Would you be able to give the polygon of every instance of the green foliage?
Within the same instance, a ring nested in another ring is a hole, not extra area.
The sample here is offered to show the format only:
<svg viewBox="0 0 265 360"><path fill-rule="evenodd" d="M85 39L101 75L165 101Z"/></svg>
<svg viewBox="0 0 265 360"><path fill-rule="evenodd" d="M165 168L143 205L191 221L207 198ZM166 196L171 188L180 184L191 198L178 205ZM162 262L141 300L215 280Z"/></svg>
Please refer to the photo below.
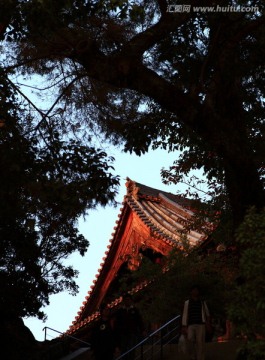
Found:
<svg viewBox="0 0 265 360"><path fill-rule="evenodd" d="M135 284L147 279L150 283L144 291L144 297L139 298L140 305L147 320L160 323L165 321L181 313L183 309L183 303L189 296L191 287L196 284L202 289L202 293L210 308L212 316L216 318L225 318L226 310L228 304L230 300L230 293L236 273L236 269L233 257L225 256L222 254L213 254L209 255L201 254L187 246L185 251L181 250L177 250L173 251L166 260L164 258L164 264L155 264L149 260L144 258L140 268L132 274Z"/></svg>
<svg viewBox="0 0 265 360"><path fill-rule="evenodd" d="M23 103L19 103L8 80L2 75L0 83L1 100L0 105L0 166L1 170L0 187L0 239L0 310L2 319L8 308L14 316L43 315L39 308L49 303L49 295L65 290L75 295L78 289L75 280L78 273L72 266L65 265L64 261L74 252L79 252L83 256L87 250L89 243L79 232L77 227L79 217L98 204L115 203L114 199L119 181L118 177L112 175L111 161L104 152L85 145L80 140L68 139L57 131L56 126L46 122L41 125L41 132L37 134L35 121L23 109Z"/></svg>
<svg viewBox="0 0 265 360"><path fill-rule="evenodd" d="M260 359L264 358L265 352L264 342L265 332L265 326L264 322L265 314L265 271L264 267L265 251L265 212L257 213L253 208L246 216L244 221L240 226L237 232L237 241L241 250L240 267L240 276L238 280L238 284L233 294L233 299L229 311L231 319L235 322L236 326L238 332L248 337L248 343L246 348L250 353L248 359Z"/></svg>
<svg viewBox="0 0 265 360"><path fill-rule="evenodd" d="M12 0L1 3L2 38L9 42L10 46L5 47L8 64L1 64L7 73L15 69L24 75L40 74L45 80L45 86L36 85L42 98L53 93L53 103L48 112L50 118L60 117L61 131L74 132L90 142L95 133L116 144L123 145L125 150L141 155L153 147L162 147L171 151L178 151L176 162L169 170L163 172L165 181L182 182L193 170L200 169L204 174L211 192L211 185L217 181L224 196L219 197L221 207L231 209L236 226L243 219L246 209L253 205L260 209L265 205L264 182L264 142L261 137L264 132L264 88L265 81L263 68L264 50L264 1L224 0L221 6L255 6L258 11L213 12L209 11L169 12L165 1L127 1L123 0L93 1ZM206 6L216 6L215 1L209 1ZM198 5L197 1L191 1L191 6Z"/></svg>
<svg viewBox="0 0 265 360"><path fill-rule="evenodd" d="M24 149L13 151L14 166L5 181L17 191L10 194L10 201L22 220L27 213L27 220L18 224L32 224L24 231L34 244L37 235L31 229L41 229L43 238L50 240L53 247L68 232L72 219L81 214L87 205L93 207L97 201L105 204L114 193L99 198L94 194L103 194L110 184L116 184L110 174L103 176L109 169L104 152L85 147L98 136L117 145L123 145L125 150L141 155L153 147L160 147L176 152L176 161L170 169L163 172L165 182L185 182L191 171L199 169L206 177L208 209L202 208L202 214L211 213L211 219L223 222L213 236L233 246L234 238L230 235L242 220L248 208L253 205L259 210L265 207L264 177L264 102L265 94L264 59L265 53L264 0L223 0L221 6L257 6L260 10L253 12L167 12L167 1L135 1L111 0L103 1L1 0L0 5L0 34L4 44L1 66L16 92L22 94L14 75L23 75L26 85L38 75L34 88L41 98L50 100L48 111L26 99L28 104L23 103L24 113L19 118L18 138L23 138ZM245 260L252 270L253 246L240 241L237 245L246 249ZM167 293L153 288L161 307ZM168 271L166 276L171 282L182 269L176 268L176 272ZM99 168L101 182L96 181L92 174ZM19 193L27 205L16 205ZM170 289L179 289L178 283L172 282ZM216 1L207 1L207 6L216 6ZM208 283L205 269L202 282ZM38 241L33 250L33 254L39 250ZM174 299L173 308L178 309L178 301ZM188 268L184 259L177 262ZM198 6L198 0L192 0L191 5ZM259 308L263 309L263 301L258 300ZM86 170L79 176L79 166ZM193 259L199 270L200 261ZM22 171L16 153L23 164ZM161 280L161 290L167 282ZM29 187L28 177L34 178ZM71 236L77 240L77 235L74 231ZM192 278L192 274L187 271L187 278ZM87 187L88 175L92 180ZM28 186L19 186L20 181ZM223 211L216 217L218 209Z"/></svg>

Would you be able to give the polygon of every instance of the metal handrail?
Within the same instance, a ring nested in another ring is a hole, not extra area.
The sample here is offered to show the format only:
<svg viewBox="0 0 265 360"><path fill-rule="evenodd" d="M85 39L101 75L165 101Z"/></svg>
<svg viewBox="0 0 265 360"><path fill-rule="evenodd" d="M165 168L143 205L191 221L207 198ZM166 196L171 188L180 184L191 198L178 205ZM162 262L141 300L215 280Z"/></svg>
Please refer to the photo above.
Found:
<svg viewBox="0 0 265 360"><path fill-rule="evenodd" d="M46 342L47 338L47 329L51 330L62 335L64 336L62 337L67 337L73 339L77 341L85 344L89 346L90 349L91 345L91 344L87 342L70 335L67 334L54 329L46 326L43 329L44 332L45 330L45 334L44 338Z"/></svg>
<svg viewBox="0 0 265 360"><path fill-rule="evenodd" d="M141 348L140 360L144 359L143 358L144 353L148 352L150 350L149 349L144 352L143 349L143 345L147 343L152 339L164 329L174 322L180 319L180 315L178 315L170 320L165 324L163 325L158 329L154 331L150 334L144 339L138 343L132 348L127 351L116 358L115 360L119 360L124 358L130 353L138 349L139 348ZM179 322L176 327L174 327L171 331L166 333L165 335L160 337L160 339L151 345L150 344L150 348L160 343L161 349L160 347L161 357L159 358L162 358L162 352L163 346L168 344L171 341L177 337L175 336L166 343L163 343L163 341L164 337L169 335L170 334L175 330L179 328Z"/></svg>

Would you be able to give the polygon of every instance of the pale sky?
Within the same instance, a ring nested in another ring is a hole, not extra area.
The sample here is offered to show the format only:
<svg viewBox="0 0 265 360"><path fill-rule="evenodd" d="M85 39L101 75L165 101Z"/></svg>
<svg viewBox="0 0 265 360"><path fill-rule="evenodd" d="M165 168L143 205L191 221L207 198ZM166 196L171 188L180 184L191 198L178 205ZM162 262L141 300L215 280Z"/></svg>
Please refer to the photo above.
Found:
<svg viewBox="0 0 265 360"><path fill-rule="evenodd" d="M101 263L115 225L115 221L118 220L118 215L122 206L121 202L126 192L125 182L127 177L142 184L169 192L175 193L185 187L172 185L168 186L163 184L161 180L160 171L162 167L168 168L173 162L177 158L178 154L169 154L165 151L159 150L152 151L140 157L133 155L122 153L117 150L113 150L112 154L116 159L114 165L116 174L120 175L121 179L120 191L117 200L121 203L116 208L110 206L105 208L100 207L96 210L91 211L86 221L80 220L80 232L89 240L90 245L86 254L83 258L77 255L73 255L67 262L72 264L80 272L76 283L79 285L79 293L74 297L66 293L55 295L50 298L50 305L42 310L49 316L45 323L37 319L32 318L24 319L25 324L29 327L37 340L44 341L44 334L43 327L47 326L59 331L63 332L68 329L78 312L90 288ZM46 336L50 340L57 336L56 332L48 331Z"/></svg>

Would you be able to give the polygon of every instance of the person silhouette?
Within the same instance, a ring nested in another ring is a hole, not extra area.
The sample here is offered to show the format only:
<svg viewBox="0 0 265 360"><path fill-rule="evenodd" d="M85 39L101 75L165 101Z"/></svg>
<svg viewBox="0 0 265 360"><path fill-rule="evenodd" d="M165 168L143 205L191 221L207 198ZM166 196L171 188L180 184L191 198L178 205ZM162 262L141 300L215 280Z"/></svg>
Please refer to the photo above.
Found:
<svg viewBox="0 0 265 360"><path fill-rule="evenodd" d="M210 315L208 307L205 301L201 297L200 291L199 287L196 285L191 288L190 297L189 299L185 301L183 310L182 319L182 333L187 337L188 347L188 351L190 360L205 360L205 324L210 320Z"/></svg>

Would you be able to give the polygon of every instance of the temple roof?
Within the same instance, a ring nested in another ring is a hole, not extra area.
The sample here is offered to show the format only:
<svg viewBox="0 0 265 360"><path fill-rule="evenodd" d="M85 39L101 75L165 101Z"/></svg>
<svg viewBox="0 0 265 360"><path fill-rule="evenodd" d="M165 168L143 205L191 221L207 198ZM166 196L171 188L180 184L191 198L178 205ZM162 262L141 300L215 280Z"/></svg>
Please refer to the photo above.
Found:
<svg viewBox="0 0 265 360"><path fill-rule="evenodd" d="M173 243L181 245L181 234L187 226L189 221L194 214L195 201L167 192L146 186L128 179L127 180L127 194L125 199L128 204L138 215L146 225L148 225L154 233L166 241L167 240L172 241ZM191 231L186 235L191 245L195 245L196 243L204 238L203 234L195 231Z"/></svg>
<svg viewBox="0 0 265 360"><path fill-rule="evenodd" d="M141 235L148 228L148 246L155 249L158 246L164 250L165 254L174 247L182 248L183 230L189 223L194 214L195 202L178 195L163 191L138 183L127 178L126 186L127 190L120 213L106 252L97 274L88 294L75 319L67 332L71 333L93 321L98 315L97 309L99 304L103 299L110 284L117 274L120 267L124 261L125 255L129 255L134 251L131 238L128 223L132 223L132 217L139 227ZM192 246L200 245L206 238L205 234L191 229L186 235L189 242ZM109 306L116 306L122 299L118 298ZM138 287L143 287L147 285L143 283ZM140 243L145 243L144 237ZM132 291L137 291L140 289L132 289Z"/></svg>

